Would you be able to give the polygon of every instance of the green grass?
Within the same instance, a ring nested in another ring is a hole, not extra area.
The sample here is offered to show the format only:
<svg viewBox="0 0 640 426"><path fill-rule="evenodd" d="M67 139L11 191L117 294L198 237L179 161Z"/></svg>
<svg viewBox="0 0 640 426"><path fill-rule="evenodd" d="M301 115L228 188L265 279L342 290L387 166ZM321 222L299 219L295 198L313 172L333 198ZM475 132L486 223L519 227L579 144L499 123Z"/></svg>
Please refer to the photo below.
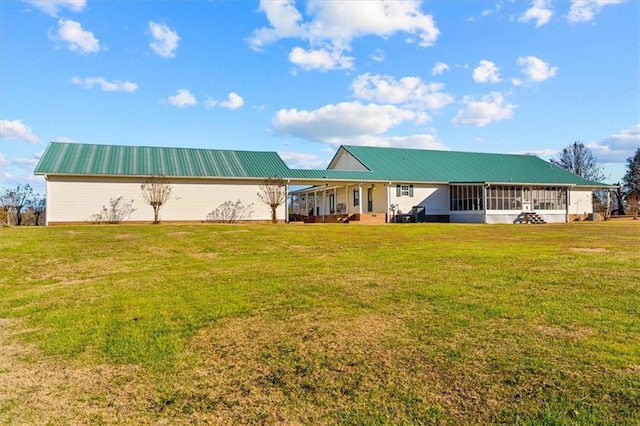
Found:
<svg viewBox="0 0 640 426"><path fill-rule="evenodd" d="M606 222L533 226L428 224L424 225L226 226L92 226L0 229L0 342L5 349L0 356L0 423L182 423L475 424L479 423L536 424L640 424L640 223L629 219Z"/></svg>

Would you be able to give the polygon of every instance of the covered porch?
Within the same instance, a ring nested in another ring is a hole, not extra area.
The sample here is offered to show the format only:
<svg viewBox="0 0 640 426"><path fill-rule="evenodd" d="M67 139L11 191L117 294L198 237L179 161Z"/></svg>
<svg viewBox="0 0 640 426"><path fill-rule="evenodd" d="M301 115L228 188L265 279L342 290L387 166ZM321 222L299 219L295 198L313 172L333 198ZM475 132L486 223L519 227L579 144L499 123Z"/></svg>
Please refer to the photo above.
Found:
<svg viewBox="0 0 640 426"><path fill-rule="evenodd" d="M379 183L363 182L327 182L295 190L289 192L287 202L289 222L320 223L386 223L389 219L389 213L387 208L389 204L386 192L387 186Z"/></svg>

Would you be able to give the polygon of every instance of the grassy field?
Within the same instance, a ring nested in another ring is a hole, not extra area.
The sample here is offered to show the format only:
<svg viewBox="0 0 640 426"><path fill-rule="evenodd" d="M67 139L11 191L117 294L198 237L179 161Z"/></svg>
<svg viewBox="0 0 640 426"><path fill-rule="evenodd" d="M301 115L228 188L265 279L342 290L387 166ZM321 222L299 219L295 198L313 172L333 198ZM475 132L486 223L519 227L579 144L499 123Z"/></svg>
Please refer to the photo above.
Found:
<svg viewBox="0 0 640 426"><path fill-rule="evenodd" d="M183 424L435 424L640 424L640 221L617 220L608 222L549 225L278 225L124 226L31 227L0 229L0 424L76 424L80 423Z"/></svg>

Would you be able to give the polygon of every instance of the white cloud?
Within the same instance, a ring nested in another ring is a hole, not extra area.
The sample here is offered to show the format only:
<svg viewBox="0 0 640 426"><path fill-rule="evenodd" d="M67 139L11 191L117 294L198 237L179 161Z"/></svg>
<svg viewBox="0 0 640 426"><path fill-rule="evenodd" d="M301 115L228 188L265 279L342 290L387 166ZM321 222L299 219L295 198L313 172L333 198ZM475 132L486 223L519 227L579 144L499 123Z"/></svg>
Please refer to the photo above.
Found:
<svg viewBox="0 0 640 426"><path fill-rule="evenodd" d="M534 0L532 6L523 13L518 19L521 22L526 22L534 20L536 22L535 26L539 27L548 23L553 15L553 10L551 7L551 0Z"/></svg>
<svg viewBox="0 0 640 426"><path fill-rule="evenodd" d="M342 69L352 69L354 57L342 56L343 50L334 48L330 51L326 49L306 50L300 47L296 47L289 53L289 58L290 62L305 70L319 70L324 71Z"/></svg>
<svg viewBox="0 0 640 426"><path fill-rule="evenodd" d="M211 98L207 98L205 102L205 107L213 107L217 106L230 109L230 110L234 110L238 109L244 105L244 99L240 96L234 92L230 92L228 96L228 100L220 102L215 100Z"/></svg>
<svg viewBox="0 0 640 426"><path fill-rule="evenodd" d="M497 2L493 8L486 9L482 11L480 15L475 17L471 17L467 18L467 21L478 21L485 17L489 16L500 11L502 9L503 3L501 2Z"/></svg>
<svg viewBox="0 0 640 426"><path fill-rule="evenodd" d="M482 83L498 83L502 81L499 74L499 68L493 62L485 60L481 60L478 67L475 68L472 75L475 82Z"/></svg>
<svg viewBox="0 0 640 426"><path fill-rule="evenodd" d="M371 55L371 59L377 62L381 62L384 61L385 57L385 52L381 49L376 49Z"/></svg>
<svg viewBox="0 0 640 426"><path fill-rule="evenodd" d="M512 85L518 87L523 85L522 80L518 78L512 78Z"/></svg>
<svg viewBox="0 0 640 426"><path fill-rule="evenodd" d="M310 66L304 69L349 69L343 61L337 60L343 51L349 51L352 39L373 35L385 38L399 32L409 33L419 38L419 45L423 47L434 45L440 33L432 16L421 12L422 0L393 1L389 0L358 2L313 0L307 2L306 17L297 9L295 0L274 1L270 0L261 0L259 9L266 14L269 26L256 29L249 40L250 47L259 51L265 46L285 38L297 38L308 42L311 49L305 50L301 48L293 56L289 55L290 60L296 58L306 64L312 59L300 54L307 52L316 52L333 53L334 63L341 65L330 68L317 66ZM323 63L330 59L325 57Z"/></svg>
<svg viewBox="0 0 640 426"><path fill-rule="evenodd" d="M17 165L20 166L35 166L38 162L39 160L35 158L15 158L13 162Z"/></svg>
<svg viewBox="0 0 640 426"><path fill-rule="evenodd" d="M584 22L588 22L592 21L605 5L610 5L622 3L625 0L571 0L571 6L567 16L567 20L572 23Z"/></svg>
<svg viewBox="0 0 640 426"><path fill-rule="evenodd" d="M519 155L527 154L531 154L536 156L540 158L550 158L558 154L560 150L556 149L544 149L540 150L524 151L515 152L515 154L521 154Z"/></svg>
<svg viewBox="0 0 640 426"><path fill-rule="evenodd" d="M303 169L320 169L326 167L328 162L323 159L320 159L318 155L314 154L303 153L289 152L278 152L279 155L288 166L292 168Z"/></svg>
<svg viewBox="0 0 640 426"><path fill-rule="evenodd" d="M176 95L168 97L167 102L174 106L181 107L189 106L197 104L197 101L194 95L190 93L190 91L186 89L178 89Z"/></svg>
<svg viewBox="0 0 640 426"><path fill-rule="evenodd" d="M625 163L627 158L631 157L640 145L640 123L628 129L623 130L619 133L608 136L599 141L592 142L586 145L596 156L599 162L614 163Z"/></svg>
<svg viewBox="0 0 640 426"><path fill-rule="evenodd" d="M72 51L84 54L96 53L100 51L99 40L94 36L92 32L84 30L79 22L63 19L58 20L58 29L55 33L50 31L49 36L51 40L66 42L68 48Z"/></svg>
<svg viewBox="0 0 640 426"><path fill-rule="evenodd" d="M261 0L259 10L265 13L271 27L265 27L255 30L253 36L249 41L250 46L255 50L259 50L266 45L270 44L282 38L297 37L304 38L308 30L299 23L303 20L302 16L295 6L295 0L275 1L269 1Z"/></svg>
<svg viewBox="0 0 640 426"><path fill-rule="evenodd" d="M551 66L535 56L528 56L518 58L518 63L522 68L522 72L528 77L530 81L537 82L541 82L550 78L554 77L558 70L558 67Z"/></svg>
<svg viewBox="0 0 640 426"><path fill-rule="evenodd" d="M37 143L39 140L39 138L33 134L31 128L23 124L21 120L0 120L0 138L5 139L23 140L30 143Z"/></svg>
<svg viewBox="0 0 640 426"><path fill-rule="evenodd" d="M512 118L514 113L515 105L507 103L505 104L503 95L499 92L494 92L484 96L479 100L469 96L464 98L465 109L459 110L457 115L452 121L452 125L473 125L482 127L492 122Z"/></svg>
<svg viewBox="0 0 640 426"><path fill-rule="evenodd" d="M443 107L453 102L454 98L451 94L442 92L444 85L443 83L426 83L418 77L406 77L396 80L393 77L384 75L372 75L368 73L359 76L354 79L351 86L354 96L360 99L384 103L397 104L402 104L406 107L422 108L422 107L435 110Z"/></svg>
<svg viewBox="0 0 640 426"><path fill-rule="evenodd" d="M110 82L102 77L87 77L83 79L78 77L74 77L70 80L73 84L80 85L87 89L91 88L95 85L99 85L103 91L109 92L110 91L117 91L130 93L135 91L138 87L137 83L128 82L130 81L123 82L116 80Z"/></svg>
<svg viewBox="0 0 640 426"><path fill-rule="evenodd" d="M64 136L60 136L54 139L55 142L72 143L78 143L77 141L71 138ZM40 155L45 152L43 150L40 154Z"/></svg>
<svg viewBox="0 0 640 426"><path fill-rule="evenodd" d="M432 69L432 75L440 75L444 73L444 71L447 71L451 68L445 63L441 62L437 62Z"/></svg>
<svg viewBox="0 0 640 426"><path fill-rule="evenodd" d="M156 54L164 58L174 58L176 49L178 48L178 43L181 39L176 32L170 29L167 25L158 23L152 21L148 23L152 39L150 41L149 45Z"/></svg>
<svg viewBox="0 0 640 426"><path fill-rule="evenodd" d="M327 105L316 110L311 111L292 109L283 109L277 112L272 121L275 130L280 133L309 140L337 144L359 137L381 134L394 127L408 121L423 123L428 117L418 112L398 108L392 105L362 104L358 102L345 102L334 105Z"/></svg>
<svg viewBox="0 0 640 426"><path fill-rule="evenodd" d="M26 2L34 6L48 14L52 16L57 16L59 11L59 10L66 9L72 12L81 12L85 8L86 4L86 0L26 0Z"/></svg>

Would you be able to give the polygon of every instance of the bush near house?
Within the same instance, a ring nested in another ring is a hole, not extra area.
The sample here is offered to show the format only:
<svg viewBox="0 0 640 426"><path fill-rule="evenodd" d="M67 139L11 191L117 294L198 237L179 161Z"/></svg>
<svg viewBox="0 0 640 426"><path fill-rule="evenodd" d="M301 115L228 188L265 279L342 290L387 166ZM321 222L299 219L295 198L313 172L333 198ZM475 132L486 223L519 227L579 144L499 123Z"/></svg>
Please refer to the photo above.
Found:
<svg viewBox="0 0 640 426"><path fill-rule="evenodd" d="M172 423L253 424L487 424L637 424L640 419L640 246L638 221L618 220L535 226L494 225L270 226L187 225L95 227L91 226L19 227L0 229L0 263L0 424Z"/></svg>

